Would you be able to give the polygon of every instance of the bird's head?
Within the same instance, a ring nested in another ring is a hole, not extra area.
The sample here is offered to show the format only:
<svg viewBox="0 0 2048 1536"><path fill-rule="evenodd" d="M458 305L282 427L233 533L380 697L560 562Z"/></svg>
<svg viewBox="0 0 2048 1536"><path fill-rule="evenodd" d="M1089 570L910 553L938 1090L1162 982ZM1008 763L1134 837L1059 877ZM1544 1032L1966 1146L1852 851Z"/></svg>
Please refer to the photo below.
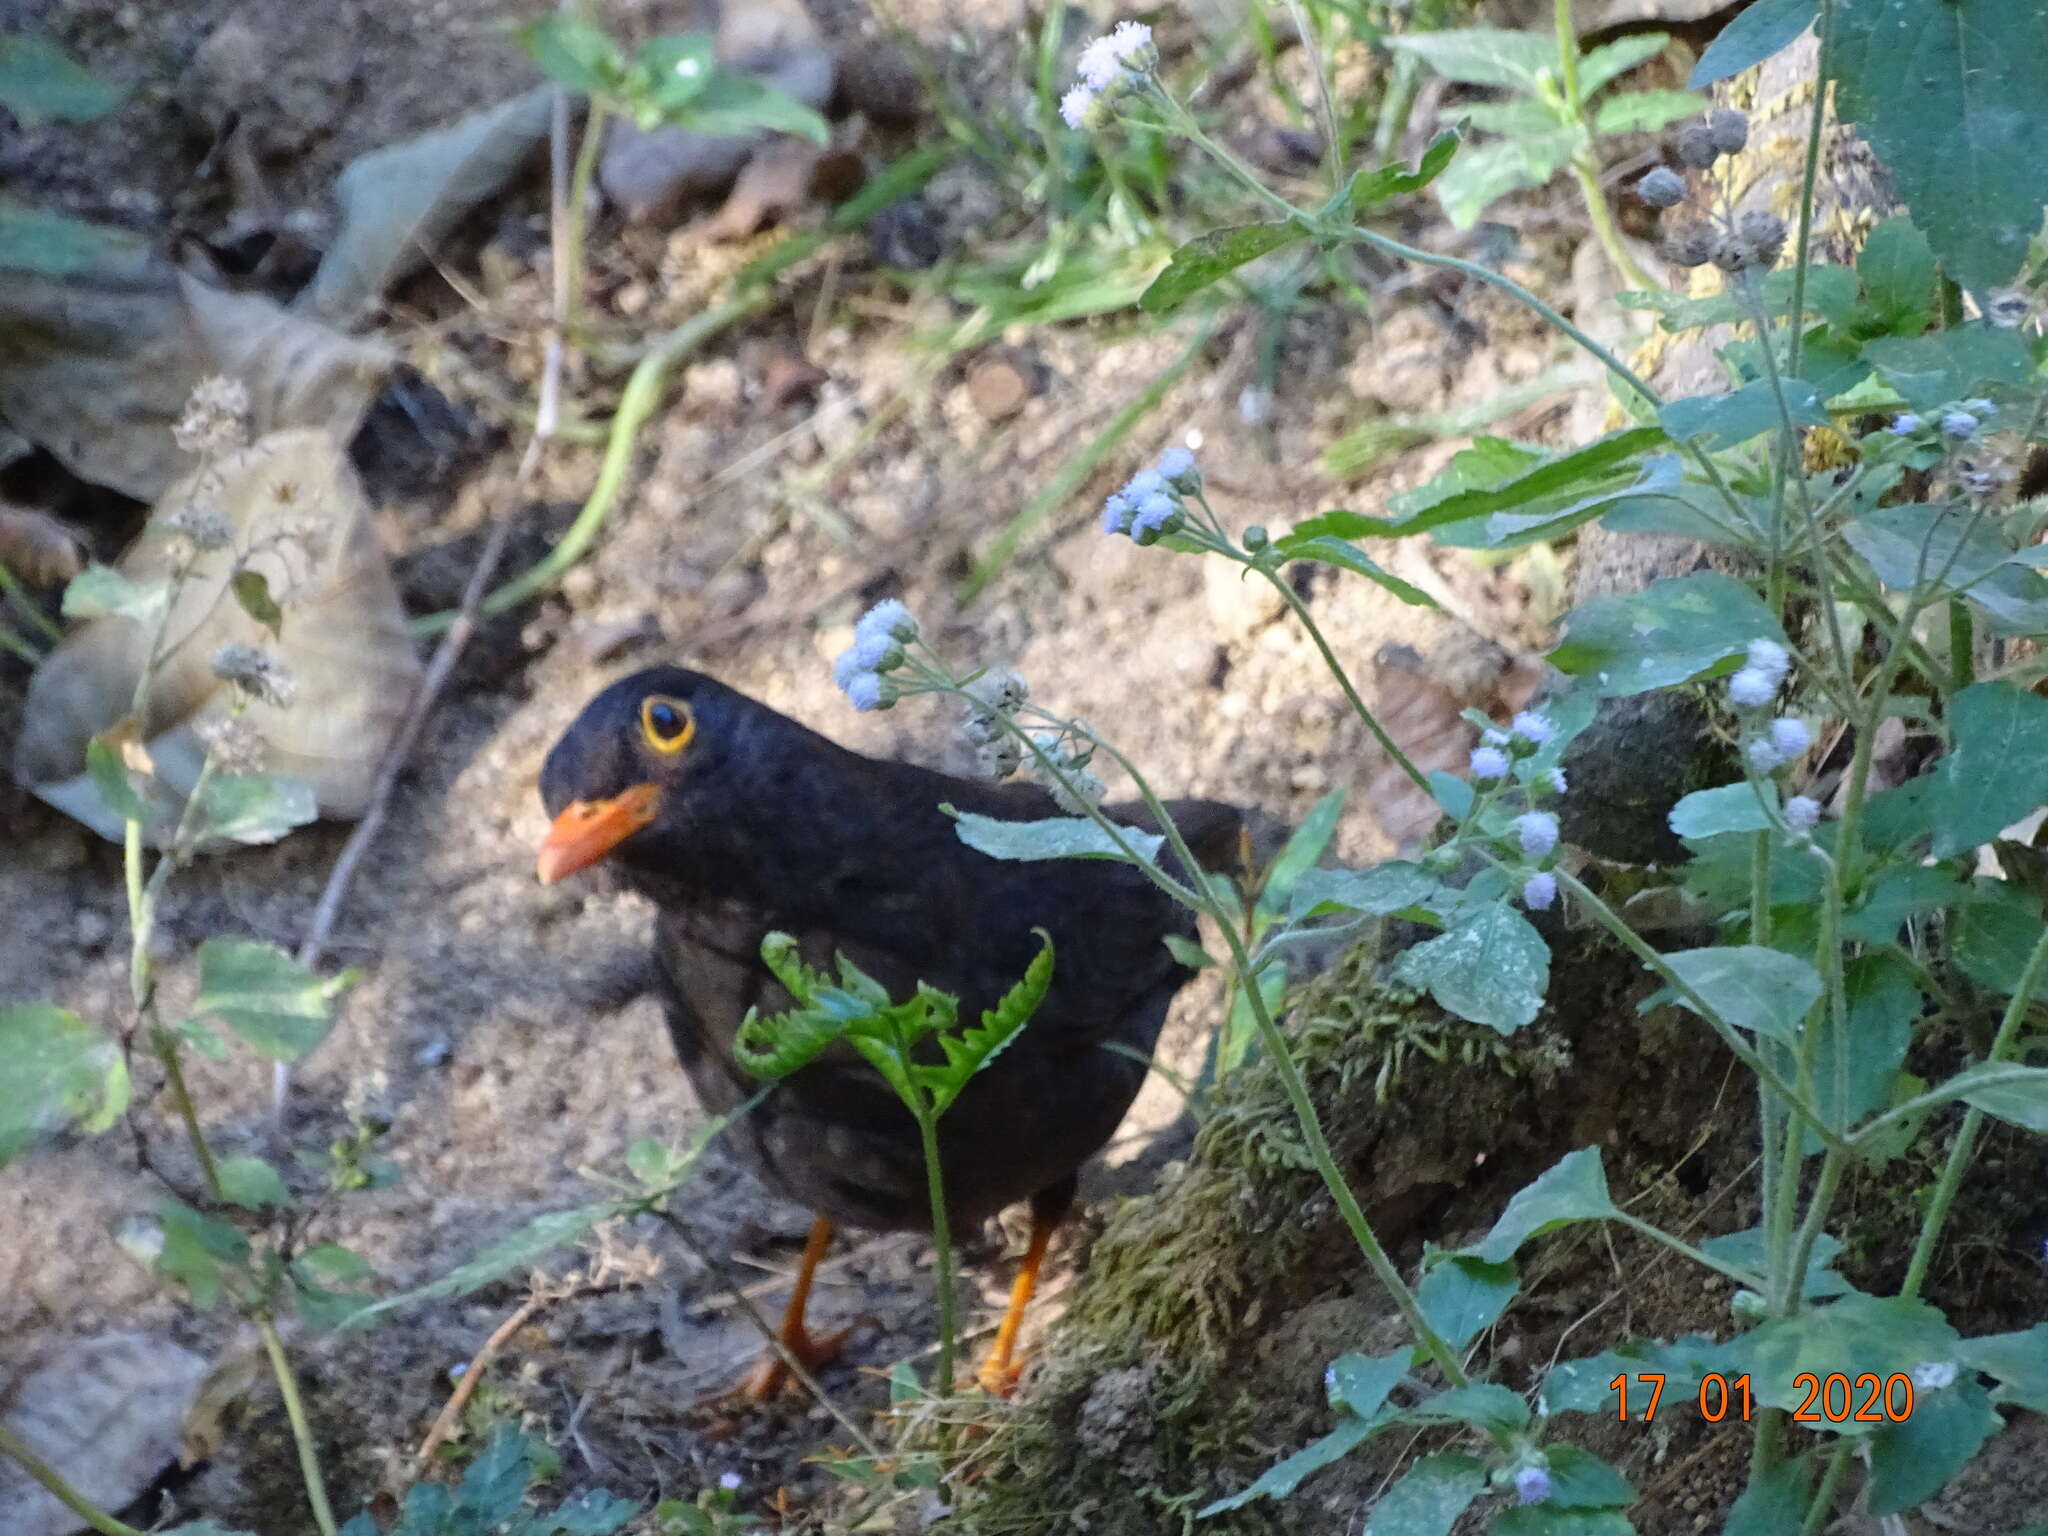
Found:
<svg viewBox="0 0 2048 1536"><path fill-rule="evenodd" d="M673 843L694 823L721 812L712 802L730 794L730 765L744 757L760 711L742 696L701 674L672 666L641 671L606 688L587 704L545 759L538 785L552 823L539 851L536 874L546 884L583 869L619 850L631 862L637 852L645 860L665 841Z"/></svg>

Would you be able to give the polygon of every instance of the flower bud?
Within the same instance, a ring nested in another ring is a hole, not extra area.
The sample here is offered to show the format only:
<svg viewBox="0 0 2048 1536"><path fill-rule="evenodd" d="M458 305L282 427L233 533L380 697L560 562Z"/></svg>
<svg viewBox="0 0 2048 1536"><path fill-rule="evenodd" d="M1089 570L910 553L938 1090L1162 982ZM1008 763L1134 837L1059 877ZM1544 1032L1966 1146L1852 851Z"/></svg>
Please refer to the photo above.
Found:
<svg viewBox="0 0 2048 1536"><path fill-rule="evenodd" d="M1749 125L1746 115L1734 109L1722 108L1711 113L1706 120L1709 139L1714 149L1722 154L1736 154L1744 149L1748 141Z"/></svg>
<svg viewBox="0 0 2048 1536"><path fill-rule="evenodd" d="M1659 209L1673 207L1685 200L1687 190L1683 178L1666 166L1659 165L1640 178L1636 185L1637 196L1648 205Z"/></svg>
<svg viewBox="0 0 2048 1536"><path fill-rule="evenodd" d="M1691 169L1705 169L1711 166L1721 153L1716 147L1712 130L1705 119L1686 123L1674 136L1672 143L1673 155L1682 166Z"/></svg>
<svg viewBox="0 0 2048 1536"><path fill-rule="evenodd" d="M1686 268L1697 268L1711 259L1719 238L1709 224L1696 221L1667 232L1663 247L1663 254L1672 264Z"/></svg>
<svg viewBox="0 0 2048 1536"><path fill-rule="evenodd" d="M1249 552L1256 554L1264 551L1270 545L1270 537L1267 529L1262 525L1247 526L1242 535L1242 546Z"/></svg>

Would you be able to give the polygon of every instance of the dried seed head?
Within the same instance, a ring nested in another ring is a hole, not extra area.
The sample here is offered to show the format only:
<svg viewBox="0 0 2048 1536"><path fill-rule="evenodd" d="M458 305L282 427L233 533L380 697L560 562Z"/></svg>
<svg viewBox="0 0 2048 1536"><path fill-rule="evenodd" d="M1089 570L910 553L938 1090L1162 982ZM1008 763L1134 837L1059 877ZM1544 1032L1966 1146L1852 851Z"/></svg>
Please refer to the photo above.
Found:
<svg viewBox="0 0 2048 1536"><path fill-rule="evenodd" d="M209 552L229 547L233 540L233 527L227 517L216 505L192 501L165 519L163 526L167 532L188 539L197 550Z"/></svg>
<svg viewBox="0 0 2048 1536"><path fill-rule="evenodd" d="M1005 779L1015 772L1021 759L1021 749L1014 738L1005 736L980 746L977 751L977 769L983 776L996 780Z"/></svg>
<svg viewBox="0 0 2048 1536"><path fill-rule="evenodd" d="M1667 232L1663 248L1666 259L1679 267L1694 268L1703 265L1711 259L1718 242L1718 236L1711 226L1703 222L1691 222Z"/></svg>
<svg viewBox="0 0 2048 1536"><path fill-rule="evenodd" d="M245 439L246 419L249 408L247 390L239 380L217 375L200 380L188 398L184 414L172 429L174 440L182 451L200 457L213 457L241 446Z"/></svg>
<svg viewBox="0 0 2048 1536"><path fill-rule="evenodd" d="M1714 265L1724 272L1733 273L1741 271L1751 264L1752 254L1750 247L1736 236L1722 236L1716 239L1712 252L1711 259Z"/></svg>
<svg viewBox="0 0 2048 1536"><path fill-rule="evenodd" d="M1787 234L1785 222L1776 215L1764 210L1753 210L1742 215L1737 224L1737 238L1745 248L1752 264L1768 267L1774 265L1782 251Z"/></svg>
<svg viewBox="0 0 2048 1536"><path fill-rule="evenodd" d="M1670 208L1684 201L1687 189L1683 178L1667 166L1659 165L1640 178L1636 185L1637 196L1648 205L1657 208Z"/></svg>
<svg viewBox="0 0 2048 1536"><path fill-rule="evenodd" d="M1745 114L1733 109L1723 108L1712 112L1706 120L1710 141L1714 149L1723 154L1736 154L1744 149L1748 141L1749 123Z"/></svg>
<svg viewBox="0 0 2048 1536"><path fill-rule="evenodd" d="M1720 154L1715 144L1712 130L1706 120L1696 120L1682 126L1672 138L1673 157L1685 168L1699 170L1711 167Z"/></svg>
<svg viewBox="0 0 2048 1536"><path fill-rule="evenodd" d="M289 707L295 695L297 683L287 668L268 652L256 646L240 643L231 643L221 647L215 654L211 665L215 676L229 683L251 698L279 708Z"/></svg>

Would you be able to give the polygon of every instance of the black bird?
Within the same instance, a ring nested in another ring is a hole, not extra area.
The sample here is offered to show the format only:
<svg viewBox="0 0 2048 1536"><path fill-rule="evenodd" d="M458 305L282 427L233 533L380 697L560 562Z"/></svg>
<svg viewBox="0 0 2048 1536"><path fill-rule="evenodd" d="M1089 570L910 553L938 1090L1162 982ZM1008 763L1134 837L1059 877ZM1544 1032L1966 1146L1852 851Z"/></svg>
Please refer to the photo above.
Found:
<svg viewBox="0 0 2048 1536"><path fill-rule="evenodd" d="M1049 992L1019 1038L970 1083L938 1127L949 1220L963 1230L1021 1199L1030 1201L1033 1236L983 1381L997 1391L1011 1383L1015 1335L1051 1234L1075 1198L1078 1168L1109 1139L1137 1093L1171 998L1191 975L1162 940L1195 935L1194 918L1131 866L1110 860L998 861L964 845L941 804L1013 821L1061 815L1050 795L1034 786L973 781L853 753L703 674L658 666L611 685L588 704L548 755L539 784L552 824L538 856L538 878L549 883L605 859L657 905L656 976L679 1060L707 1109L723 1114L760 1086L733 1059L733 1037L751 1007L773 1013L793 1004L760 959L761 938L774 929L795 935L806 964L828 969L841 951L901 999L921 981L958 996L963 1019L976 1018L1022 977L1047 931L1056 951ZM816 1214L781 1338L807 1363L828 1358L840 1340L812 1341L803 1326L810 1280L837 1223L880 1230L931 1230L928 1192L915 1122L886 1085L850 1048L836 1047L777 1086L729 1135L768 1185ZM1241 855L1242 815L1226 804L1181 800L1170 813L1200 863L1219 869ZM762 1397L780 1389L785 1372L772 1355L747 1386ZM1115 820L1147 828L1143 807L1111 807Z"/></svg>

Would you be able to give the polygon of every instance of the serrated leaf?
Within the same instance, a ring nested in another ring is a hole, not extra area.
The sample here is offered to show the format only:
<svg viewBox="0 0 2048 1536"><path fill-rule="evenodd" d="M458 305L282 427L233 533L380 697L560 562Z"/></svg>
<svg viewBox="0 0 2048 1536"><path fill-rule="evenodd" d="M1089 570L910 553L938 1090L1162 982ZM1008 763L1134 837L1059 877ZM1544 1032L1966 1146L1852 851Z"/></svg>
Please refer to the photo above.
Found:
<svg viewBox="0 0 2048 1536"><path fill-rule="evenodd" d="M225 774L216 772L208 778L193 809L192 832L198 842L221 840L256 846L275 842L294 829L318 820L317 796L311 786L301 780L276 773Z"/></svg>
<svg viewBox="0 0 2048 1536"><path fill-rule="evenodd" d="M1660 54L1669 43L1669 36L1660 32L1645 32L1622 37L1586 51L1578 62L1579 87L1582 99L1589 99L1611 81Z"/></svg>
<svg viewBox="0 0 2048 1536"><path fill-rule="evenodd" d="M1530 1407L1519 1393L1495 1383L1474 1382L1434 1394L1409 1411L1408 1417L1420 1422L1463 1423L1485 1431L1512 1434L1524 1428L1530 1419Z"/></svg>
<svg viewBox="0 0 2048 1536"><path fill-rule="evenodd" d="M1899 1371L1907 1374L1928 1361L1955 1361L1961 1340L1939 1311L1925 1302L1852 1294L1824 1305L1806 1307L1790 1317L1769 1319L1747 1336L1753 1343L1749 1370L1758 1403L1796 1411L1806 1396L1804 1387L1794 1385L1797 1375L1809 1372L1822 1378L1839 1372L1851 1378L1871 1372L1882 1378ZM1834 1426L1839 1432L1863 1436L1874 1426L1853 1420Z"/></svg>
<svg viewBox="0 0 2048 1536"><path fill-rule="evenodd" d="M1447 932L1404 951L1396 967L1396 977L1404 984L1426 989L1438 1004L1458 1016L1508 1034L1533 1021L1541 1009L1548 988L1550 956L1547 944L1525 917L1504 902L1497 901L1461 911Z"/></svg>
<svg viewBox="0 0 2048 1536"><path fill-rule="evenodd" d="M267 579L260 571L245 568L235 573L230 583L234 597L245 613L274 636L280 635L283 618L282 610L271 595Z"/></svg>
<svg viewBox="0 0 2048 1536"><path fill-rule="evenodd" d="M591 97L609 92L623 80L626 67L626 57L604 30L573 10L560 11L516 29L517 40L547 76L571 90Z"/></svg>
<svg viewBox="0 0 2048 1536"><path fill-rule="evenodd" d="M1743 1532L1745 1536L1800 1536L1811 1497L1811 1478L1805 1457L1792 1457L1761 1471L1754 1476L1730 1509L1726 1530Z"/></svg>
<svg viewBox="0 0 2048 1536"><path fill-rule="evenodd" d="M1443 889L1441 881L1418 865L1401 861L1392 861L1364 871L1334 869L1305 871L1292 886L1290 916L1296 919L1352 911L1382 916L1426 903Z"/></svg>
<svg viewBox="0 0 2048 1536"><path fill-rule="evenodd" d="M131 1093L128 1072L118 1041L51 1002L33 1002L0 1009L0 1062L6 1062L7 1090L0 1094L0 1167L4 1165L38 1137L74 1123L92 1135L108 1129L125 1110Z"/></svg>
<svg viewBox="0 0 2048 1536"><path fill-rule="evenodd" d="M699 32L654 38L642 47L634 62L633 94L637 102L645 102L661 113L684 106L702 94L716 71L716 39L713 33Z"/></svg>
<svg viewBox="0 0 2048 1536"><path fill-rule="evenodd" d="M1770 611L1745 584L1717 571L1657 581L1642 592L1595 599L1565 617L1565 638L1548 659L1562 671L1586 677L1605 697L1629 695L1688 681L1723 667L1745 652L1751 641L1764 637L1785 645L1784 633Z"/></svg>
<svg viewBox="0 0 2048 1536"><path fill-rule="evenodd" d="M1368 1420L1377 1415L1394 1387L1400 1383L1413 1365L1413 1349L1403 1349L1377 1357L1353 1353L1342 1356L1331 1362L1325 1373L1326 1393L1331 1406Z"/></svg>
<svg viewBox="0 0 2048 1536"><path fill-rule="evenodd" d="M1450 1254L1431 1265L1417 1289L1417 1300L1430 1324L1454 1350L1461 1350L1497 1321L1512 1300L1520 1283L1513 1263L1489 1263L1470 1255Z"/></svg>
<svg viewBox="0 0 2048 1536"><path fill-rule="evenodd" d="M1404 33L1382 39L1387 47L1419 56L1438 74L1461 83L1507 87L1527 93L1536 92L1540 79L1556 73L1558 61L1556 40L1548 34L1487 28L1470 28Z"/></svg>
<svg viewBox="0 0 2048 1536"><path fill-rule="evenodd" d="M1577 1445L1557 1443L1545 1452L1551 1479L1551 1489L1548 1502L1567 1509L1597 1509L1629 1505L1637 1498L1636 1490L1626 1479L1599 1457Z"/></svg>
<svg viewBox="0 0 2048 1536"><path fill-rule="evenodd" d="M104 115L122 99L122 89L92 72L66 51L38 33L0 33L0 106L15 116L24 127L33 127L47 118L85 123Z"/></svg>
<svg viewBox="0 0 2048 1536"><path fill-rule="evenodd" d="M1435 181L1434 191L1447 217L1460 230L1470 229L1490 205L1509 193L1544 186L1568 163L1582 141L1582 133L1574 128L1518 137L1496 139L1467 150Z"/></svg>
<svg viewBox="0 0 2048 1536"><path fill-rule="evenodd" d="M2042 928L2043 914L2038 901L2023 888L2005 880L1981 878L1972 882L1952 915L1948 954L1959 970L1977 985L2007 997L2015 992ZM2048 977L2036 987L2035 1000L2048 999Z"/></svg>
<svg viewBox="0 0 2048 1536"><path fill-rule="evenodd" d="M1955 904L1962 899L1965 889L1945 868L1917 864L1886 864L1858 891L1843 919L1844 935L1868 944L1886 944L1897 938L1900 928L1914 916Z"/></svg>
<svg viewBox="0 0 2048 1536"><path fill-rule="evenodd" d="M1761 1279L1767 1275L1769 1266L1768 1234L1760 1227L1739 1232L1719 1235L1702 1240L1699 1245L1702 1251L1720 1261ZM1828 1268L1843 1249L1841 1239L1822 1231L1817 1234L1802 1288L1802 1299L1821 1299L1846 1294L1852 1287Z"/></svg>
<svg viewBox="0 0 2048 1536"><path fill-rule="evenodd" d="M1903 956L1886 948L1853 957L1844 966L1844 985L1848 1010L1847 1101L1838 1107L1836 1087L1836 1043L1833 1031L1824 1032L1816 1043L1813 1078L1816 1103L1825 1121L1849 1129L1871 1113L1887 1107L1912 1040L1913 1026L1923 1011L1924 1001L1918 982ZM1805 1133L1805 1150L1810 1154L1822 1149L1818 1136L1810 1126Z"/></svg>
<svg viewBox="0 0 2048 1536"><path fill-rule="evenodd" d="M1357 173L1348 187L1346 197L1348 205L1355 215L1398 196L1410 195L1424 189L1439 176L1452 161L1462 141L1462 133L1455 127L1438 131L1424 150L1414 171L1396 163Z"/></svg>
<svg viewBox="0 0 2048 1536"><path fill-rule="evenodd" d="M91 564L68 584L63 594L61 610L66 618L83 619L118 616L141 622L153 622L163 610L168 594L168 584L162 579L132 580L113 567Z"/></svg>
<svg viewBox="0 0 2048 1536"><path fill-rule="evenodd" d="M1635 1529L1624 1514L1608 1509L1588 1510L1567 1509L1549 1502L1506 1509L1487 1527L1491 1536L1635 1536Z"/></svg>
<svg viewBox="0 0 2048 1536"><path fill-rule="evenodd" d="M261 1157L247 1154L238 1154L219 1159L217 1165L223 1196L232 1203L250 1209L281 1208L291 1204L291 1196L277 1170Z"/></svg>
<svg viewBox="0 0 2048 1536"><path fill-rule="evenodd" d="M1273 915L1285 909L1296 881L1313 867L1322 856L1334 836L1344 806L1345 794L1340 788L1321 797L1291 835L1266 872L1260 887L1258 903L1261 910Z"/></svg>
<svg viewBox="0 0 2048 1536"><path fill-rule="evenodd" d="M174 1200L164 1199L157 1204L157 1222L162 1242L152 1264L156 1274L186 1288L195 1306L207 1311L218 1301L224 1278L240 1270L248 1262L250 1251L247 1239L237 1228Z"/></svg>
<svg viewBox="0 0 2048 1536"><path fill-rule="evenodd" d="M1365 577L1409 605L1435 608L1441 606L1425 592L1388 572L1355 546L1342 539L1323 537L1304 540L1290 539L1282 557L1286 561L1307 560L1334 566Z"/></svg>
<svg viewBox="0 0 2048 1536"><path fill-rule="evenodd" d="M825 118L796 98L745 75L723 68L716 70L708 83L683 106L660 113L660 121L698 133L715 136L733 136L756 132L786 133L802 137L822 147L830 143L830 127Z"/></svg>
<svg viewBox="0 0 2048 1536"><path fill-rule="evenodd" d="M1843 525L1842 536L1887 587L1901 593L1918 590L1928 599L1972 585L2004 564L2012 554L2011 546L1995 527L1961 502L1936 506L1920 503L1902 503L1871 510Z"/></svg>
<svg viewBox="0 0 2048 1536"><path fill-rule="evenodd" d="M1631 133L1657 133L1672 123L1700 112L1705 105L1701 98L1677 91L1651 90L1616 95L1601 103L1593 119L1596 132L1603 136Z"/></svg>
<svg viewBox="0 0 2048 1536"><path fill-rule="evenodd" d="M1805 1017L1821 994L1821 977L1809 960L1756 945L1710 947L1666 954L1665 962L1722 1020L1752 1034L1790 1045L1796 1043ZM1692 1007L1680 997L1681 1006Z"/></svg>
<svg viewBox="0 0 2048 1536"><path fill-rule="evenodd" d="M1941 1087L1943 1092L1993 1116L2031 1131L2048 1133L2048 1068L2031 1067L2008 1062L1981 1062L1962 1070Z"/></svg>
<svg viewBox="0 0 2048 1536"><path fill-rule="evenodd" d="M216 1018L258 1052L276 1062L293 1062L317 1046L332 1026L332 1000L355 981L358 973L346 972L326 978L303 967L277 946L255 941L215 938L206 940L199 949L199 992L191 1011Z"/></svg>
<svg viewBox="0 0 2048 1536"><path fill-rule="evenodd" d="M1757 0L1730 21L1700 55L1687 84L1696 90L1737 75L1788 46L1812 24L1818 13L1819 0Z"/></svg>
<svg viewBox="0 0 2048 1536"><path fill-rule="evenodd" d="M1827 54L1843 115L1871 145L1949 273L1966 288L1980 291L2010 282L2019 269L2048 202L2048 135L2038 106L2048 98L2048 58L2036 9L2010 0L1882 0L1840 8Z"/></svg>
<svg viewBox="0 0 2048 1536"><path fill-rule="evenodd" d="M956 821L956 835L965 845L993 858L1025 862L1064 858L1107 858L1129 861L1108 833L1087 817L1065 817L1028 821L1003 820L974 813L964 813L942 806ZM1123 842L1145 862L1155 864L1164 836L1126 827L1120 829Z"/></svg>
<svg viewBox="0 0 2048 1536"><path fill-rule="evenodd" d="M946 1059L944 1070L921 1066L915 1069L927 1085L935 1114L944 1114L974 1075L986 1067L1017 1038L1041 1005L1052 980L1055 959L1053 941L1042 928L1037 931L1043 946L1027 967L1024 977L1004 995L995 1008L983 1011L980 1024L956 1033L946 1032L937 1036Z"/></svg>
<svg viewBox="0 0 2048 1536"><path fill-rule="evenodd" d="M1936 261L1926 238L1904 214L1880 222L1867 236L1855 266L1865 294L1867 314L1858 318L1869 334L1909 337L1921 334L1933 320L1935 299Z"/></svg>
<svg viewBox="0 0 2048 1536"><path fill-rule="evenodd" d="M1861 354L1915 411L1931 411L1948 402L1978 394L1983 387L2026 389L2033 366L2028 348L2017 332L2002 330L1982 320L1914 337L1885 336L1865 343Z"/></svg>
<svg viewBox="0 0 2048 1536"><path fill-rule="evenodd" d="M1347 1414L1335 1429L1274 1465L1240 1493L1213 1501L1198 1511L1196 1517L1205 1519L1265 1498L1284 1498L1293 1493L1311 1474L1335 1463L1369 1438L1378 1426L1374 1422Z"/></svg>
<svg viewBox="0 0 2048 1536"><path fill-rule="evenodd" d="M1869 1506L1872 1516L1895 1515L1933 1498L2003 1425L1987 1391L1974 1379L1961 1379L1948 1389L1916 1394L1911 1412L1903 1420L1881 1425L1869 1439Z"/></svg>
<svg viewBox="0 0 2048 1536"><path fill-rule="evenodd" d="M1542 455L1495 438L1483 438L1455 458L1447 471L1419 489L1394 498L1389 506L1398 516L1375 531L1391 536L1401 536L1502 514L1556 516L1562 507L1597 492L1623 490L1637 477L1636 459L1644 452L1666 442L1665 434L1654 426L1622 429L1560 456Z"/></svg>
<svg viewBox="0 0 2048 1536"><path fill-rule="evenodd" d="M2024 1330L1964 1340L1958 1354L1958 1363L1991 1376L2000 1383L1994 1395L1995 1403L2019 1405L2037 1413L2048 1414L2048 1323L2041 1323Z"/></svg>
<svg viewBox="0 0 2048 1536"><path fill-rule="evenodd" d="M1942 859L1979 845L2048 802L2048 700L2005 682L1986 682L1966 687L1949 702L1949 727L1954 748L1935 768L1929 806L1935 832L1933 855Z"/></svg>
<svg viewBox="0 0 2048 1536"><path fill-rule="evenodd" d="M1598 1147L1587 1147L1568 1154L1536 1180L1516 1193L1485 1238L1476 1247L1477 1256L1488 1263L1505 1263L1531 1237L1577 1221L1610 1218L1620 1214L1610 1198Z"/></svg>
<svg viewBox="0 0 2048 1536"><path fill-rule="evenodd" d="M1764 433L1781 429L1784 420L1774 387L1768 379L1756 380L1726 394L1695 396L1670 402L1659 410L1659 421L1674 441L1697 443L1712 450L1736 447ZM1832 420L1821 404L1815 387L1804 379L1782 379L1786 408L1797 425L1826 427Z"/></svg>
<svg viewBox="0 0 2048 1536"><path fill-rule="evenodd" d="M1212 231L1181 245L1139 298L1140 307L1148 313L1163 313L1242 266L1307 238L1307 227L1294 221L1233 226Z"/></svg>
<svg viewBox="0 0 2048 1536"><path fill-rule="evenodd" d="M1486 1466L1475 1457L1455 1452L1442 1452L1421 1458L1373 1504L1362 1536L1446 1536L1467 1508L1487 1487Z"/></svg>
<svg viewBox="0 0 2048 1536"><path fill-rule="evenodd" d="M1163 937L1166 948L1181 965L1197 970L1212 967L1217 963L1201 945L1178 934L1168 934Z"/></svg>
<svg viewBox="0 0 2048 1536"><path fill-rule="evenodd" d="M1667 819L1674 834L1682 839L1698 839L1729 833L1765 831L1771 826L1770 818L1755 788L1748 781L1690 793L1675 803Z"/></svg>

